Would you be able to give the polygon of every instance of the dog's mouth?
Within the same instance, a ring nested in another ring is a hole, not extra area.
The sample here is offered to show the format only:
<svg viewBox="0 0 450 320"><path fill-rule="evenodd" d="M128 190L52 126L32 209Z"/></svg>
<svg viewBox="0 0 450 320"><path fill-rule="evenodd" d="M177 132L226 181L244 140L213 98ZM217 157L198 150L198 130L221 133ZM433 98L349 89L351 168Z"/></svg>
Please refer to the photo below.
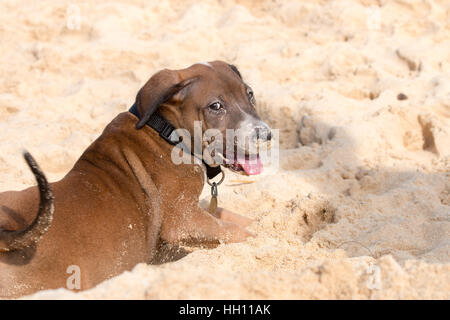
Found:
<svg viewBox="0 0 450 320"><path fill-rule="evenodd" d="M263 173L263 165L259 156L259 153L255 155L247 155L243 156L235 155L234 160L229 161L227 160L224 165L227 168L233 171L241 174L252 175L257 175Z"/></svg>
<svg viewBox="0 0 450 320"><path fill-rule="evenodd" d="M233 154L228 154L227 150L222 150L218 152L214 150L211 154L214 158L214 154L218 155L221 159L220 165L221 165L230 170L237 173L248 176L261 174L263 171L263 163L260 156L260 148L257 146L253 152L247 149L239 148L235 143L234 147Z"/></svg>

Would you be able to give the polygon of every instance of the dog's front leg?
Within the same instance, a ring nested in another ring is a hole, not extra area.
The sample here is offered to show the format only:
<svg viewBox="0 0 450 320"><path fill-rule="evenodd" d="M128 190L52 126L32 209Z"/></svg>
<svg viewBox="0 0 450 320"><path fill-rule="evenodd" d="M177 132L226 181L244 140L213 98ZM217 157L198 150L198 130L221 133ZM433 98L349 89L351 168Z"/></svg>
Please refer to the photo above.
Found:
<svg viewBox="0 0 450 320"><path fill-rule="evenodd" d="M233 223L245 228L246 227L250 225L254 220L235 213L229 210L219 207L218 206L216 213L213 214L215 217L223 221Z"/></svg>
<svg viewBox="0 0 450 320"><path fill-rule="evenodd" d="M164 219L161 232L161 239L170 243L197 242L241 242L250 236L254 236L252 234L239 225L228 221L220 220L210 214L206 211L198 207L196 207L182 215L171 217Z"/></svg>

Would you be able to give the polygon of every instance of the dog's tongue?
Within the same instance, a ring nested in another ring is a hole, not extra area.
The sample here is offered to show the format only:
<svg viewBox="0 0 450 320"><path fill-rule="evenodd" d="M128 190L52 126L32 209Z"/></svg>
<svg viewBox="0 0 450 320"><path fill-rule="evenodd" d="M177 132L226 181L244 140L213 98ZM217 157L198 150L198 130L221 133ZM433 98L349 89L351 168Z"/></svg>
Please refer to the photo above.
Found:
<svg viewBox="0 0 450 320"><path fill-rule="evenodd" d="M237 160L237 162L243 169L247 175L254 175L261 174L263 170L263 165L258 155L253 157L251 157L251 159L246 158Z"/></svg>

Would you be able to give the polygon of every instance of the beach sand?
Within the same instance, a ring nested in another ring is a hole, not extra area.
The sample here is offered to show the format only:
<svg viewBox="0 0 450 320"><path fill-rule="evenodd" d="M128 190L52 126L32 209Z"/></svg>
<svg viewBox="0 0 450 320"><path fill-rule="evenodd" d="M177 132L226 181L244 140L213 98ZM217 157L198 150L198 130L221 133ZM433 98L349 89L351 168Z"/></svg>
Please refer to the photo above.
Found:
<svg viewBox="0 0 450 320"><path fill-rule="evenodd" d="M158 1L122 0L111 3L100 1L0 1L1 76L0 92L0 191L17 190L36 184L21 156L24 147L33 154L51 181L59 180L67 173L84 150L116 115L131 107L138 90L152 74L163 68L183 68L200 61L223 60L238 66L245 80L254 89L260 115L272 127L280 130L280 168L255 177L237 176L228 171L219 192L219 205L256 220L249 228L257 236L243 243L223 244L216 248L167 248L164 265L139 264L133 270L106 281L95 288L78 293L63 289L40 292L28 298L37 299L47 298L222 299L450 299L450 2L443 0L380 1L360 0L320 1ZM209 199L209 190L206 186L200 200L204 205ZM255 181L247 184L238 183L237 179Z"/></svg>

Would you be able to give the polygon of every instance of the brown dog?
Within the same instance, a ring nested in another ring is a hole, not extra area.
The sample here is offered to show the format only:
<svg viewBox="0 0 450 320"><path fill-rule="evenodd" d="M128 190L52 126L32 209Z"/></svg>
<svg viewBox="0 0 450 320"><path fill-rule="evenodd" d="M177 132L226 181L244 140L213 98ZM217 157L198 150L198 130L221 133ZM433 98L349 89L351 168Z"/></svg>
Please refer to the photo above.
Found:
<svg viewBox="0 0 450 320"><path fill-rule="evenodd" d="M130 112L121 113L107 126L102 134L83 154L68 174L60 181L49 185L29 154L24 155L38 181L38 188L30 188L20 192L5 192L0 194L0 298L10 298L32 293L38 290L65 287L71 270L79 270L82 291L109 278L131 269L138 263L152 261L160 241L179 243L184 241L229 242L243 241L251 234L245 230L248 219L223 210L215 217L199 207L197 203L205 181L203 166L195 164L174 164L171 158L174 146L170 144L164 128L159 133L148 124L159 114L176 128L186 128L194 143L194 121L201 121L203 131L214 127L225 135L226 129L239 129L250 138L244 153L249 157L248 146L258 140L270 140L270 129L260 120L255 110L253 93L234 66L218 61L195 65L183 70L163 70L154 75L137 94L134 112L140 119ZM235 159L225 166L237 171L251 173L251 166ZM242 149L244 145L235 143L234 149ZM260 173L259 161L255 172Z"/></svg>

